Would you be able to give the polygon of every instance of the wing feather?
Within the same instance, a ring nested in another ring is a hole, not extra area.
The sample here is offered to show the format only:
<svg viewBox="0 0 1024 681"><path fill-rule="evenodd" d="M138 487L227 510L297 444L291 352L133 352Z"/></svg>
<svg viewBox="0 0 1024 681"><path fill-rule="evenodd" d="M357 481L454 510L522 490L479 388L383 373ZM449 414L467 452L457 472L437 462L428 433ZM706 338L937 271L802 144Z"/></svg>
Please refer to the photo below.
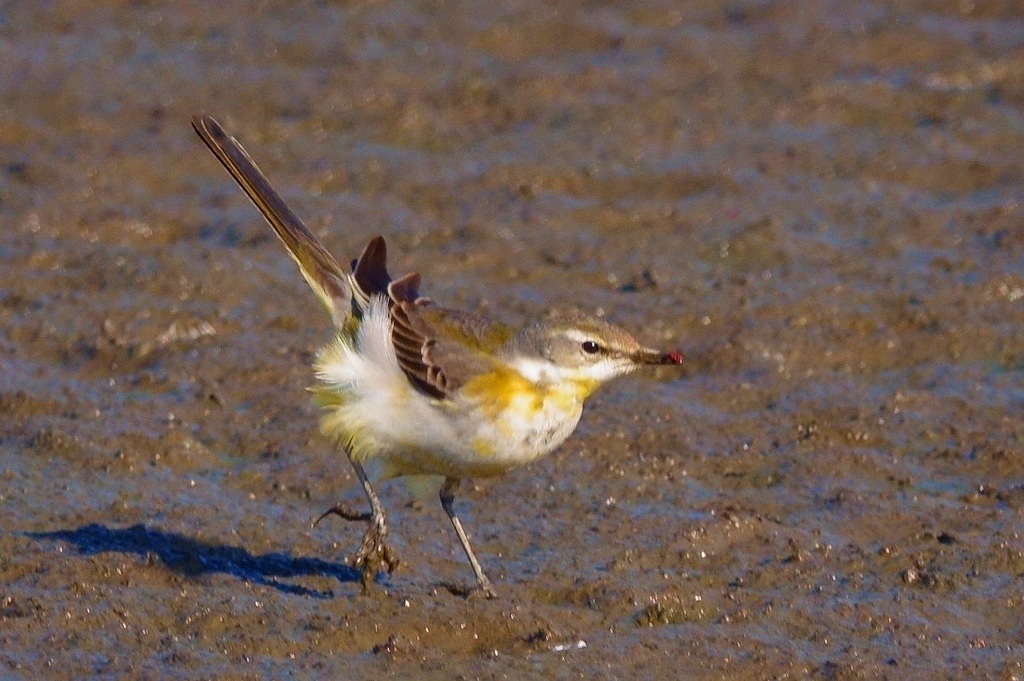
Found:
<svg viewBox="0 0 1024 681"><path fill-rule="evenodd" d="M478 316L441 307L426 298L420 298L414 301L393 301L391 312L393 342L400 366L415 386L432 397L445 398L473 377L493 369L499 364L492 351L509 337L511 330L504 326Z"/></svg>

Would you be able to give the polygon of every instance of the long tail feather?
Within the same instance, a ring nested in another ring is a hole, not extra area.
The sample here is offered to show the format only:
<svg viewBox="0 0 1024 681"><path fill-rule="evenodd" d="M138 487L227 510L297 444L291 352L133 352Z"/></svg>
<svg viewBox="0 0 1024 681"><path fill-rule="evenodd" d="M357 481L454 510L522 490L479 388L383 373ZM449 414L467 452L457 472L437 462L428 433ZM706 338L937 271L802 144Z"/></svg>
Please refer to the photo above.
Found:
<svg viewBox="0 0 1024 681"><path fill-rule="evenodd" d="M232 137L228 135L214 118L201 113L192 118L192 125L197 133L263 215L287 249L312 289L331 314L336 326L340 328L346 324L351 314L352 291L349 276L343 272L335 259L286 204L242 146Z"/></svg>

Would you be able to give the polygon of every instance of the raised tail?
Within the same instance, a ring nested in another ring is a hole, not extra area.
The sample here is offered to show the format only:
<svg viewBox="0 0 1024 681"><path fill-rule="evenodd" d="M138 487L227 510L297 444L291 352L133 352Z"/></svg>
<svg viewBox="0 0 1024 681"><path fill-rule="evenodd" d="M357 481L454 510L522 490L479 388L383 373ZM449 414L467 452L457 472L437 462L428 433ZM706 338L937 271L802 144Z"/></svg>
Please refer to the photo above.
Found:
<svg viewBox="0 0 1024 681"><path fill-rule="evenodd" d="M213 117L203 114L192 117L192 125L197 133L266 219L298 265L302 275L329 312L338 328L344 327L352 316L352 277L344 272L331 254L286 204L242 146L232 137L228 135Z"/></svg>

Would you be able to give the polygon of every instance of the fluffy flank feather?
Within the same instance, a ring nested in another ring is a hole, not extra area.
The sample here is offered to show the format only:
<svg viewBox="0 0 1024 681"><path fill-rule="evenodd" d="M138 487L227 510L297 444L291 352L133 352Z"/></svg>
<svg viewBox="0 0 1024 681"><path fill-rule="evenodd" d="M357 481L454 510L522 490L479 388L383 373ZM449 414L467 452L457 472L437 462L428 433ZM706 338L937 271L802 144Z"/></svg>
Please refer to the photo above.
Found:
<svg viewBox="0 0 1024 681"><path fill-rule="evenodd" d="M323 385L316 390L318 403L325 406L325 413L321 420L321 431L336 443L349 443L355 460L364 462L383 454L389 458L424 447L442 447L458 440L458 436L430 398L415 390L401 369L390 340L391 326L386 298L375 294L371 299L355 338L341 335L321 352L315 365L316 375ZM388 461L380 468L383 478L420 472L397 465L397 461Z"/></svg>

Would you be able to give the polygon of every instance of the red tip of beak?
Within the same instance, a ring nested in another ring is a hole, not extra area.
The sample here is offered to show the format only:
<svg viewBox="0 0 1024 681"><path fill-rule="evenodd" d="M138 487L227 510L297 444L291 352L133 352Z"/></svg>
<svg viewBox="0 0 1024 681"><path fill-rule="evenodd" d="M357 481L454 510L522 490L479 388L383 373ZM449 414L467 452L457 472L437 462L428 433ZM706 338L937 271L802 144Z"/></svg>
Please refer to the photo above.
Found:
<svg viewBox="0 0 1024 681"><path fill-rule="evenodd" d="M666 353L666 357L674 364L683 364L683 357L681 353L677 350L673 350Z"/></svg>

